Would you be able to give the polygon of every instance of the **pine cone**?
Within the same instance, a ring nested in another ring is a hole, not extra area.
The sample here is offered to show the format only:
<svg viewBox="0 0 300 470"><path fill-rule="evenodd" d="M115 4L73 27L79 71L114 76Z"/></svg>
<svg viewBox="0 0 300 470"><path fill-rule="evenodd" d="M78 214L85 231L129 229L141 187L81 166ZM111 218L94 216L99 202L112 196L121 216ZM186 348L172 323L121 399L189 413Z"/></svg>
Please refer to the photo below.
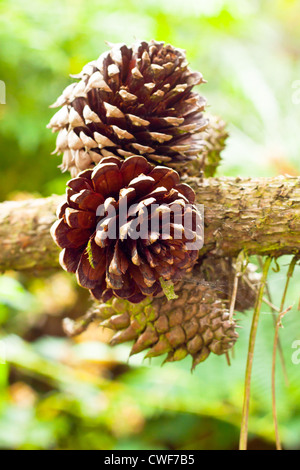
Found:
<svg viewBox="0 0 300 470"><path fill-rule="evenodd" d="M210 118L210 125L206 132L207 136L205 137L203 136L205 143L205 148L203 152L203 168L205 177L209 177L214 176L215 172L221 161L221 153L224 149L226 144L225 143L229 135L226 129L226 123L221 119L215 116ZM194 175L197 176L198 172Z"/></svg>
<svg viewBox="0 0 300 470"><path fill-rule="evenodd" d="M68 86L52 107L63 106L53 117L47 127L59 132L54 153L63 154L62 171L70 170L72 177L76 176L80 171L91 167L100 162L103 157L112 156L120 156L124 158L133 155L142 155L149 160L156 163L182 162L195 158L199 153L203 145L201 133L206 128L207 122L202 113L207 101L196 92L191 91L194 86L204 82L201 74L190 70L183 51L162 42L150 41L149 43L142 41L129 48L123 44L114 45L111 50L103 54L95 61L88 63L79 75L73 77L81 80Z"/></svg>
<svg viewBox="0 0 300 470"><path fill-rule="evenodd" d="M215 116L209 116L209 125L200 135L203 141L203 151L190 161L170 163L168 165L178 171L181 176L198 177L202 175L206 177L214 176L221 161L221 153L224 149L226 140L228 137L228 133L226 130L226 122Z"/></svg>
<svg viewBox="0 0 300 470"><path fill-rule="evenodd" d="M58 221L53 225L51 232L55 241L63 250L60 257L60 263L68 272L76 272L78 283L89 290L96 299L107 301L113 294L135 303L150 295L155 296L161 291L160 279L177 281L187 272L191 270L197 259L198 249L190 249L189 243L202 238L200 227L201 217L194 205L195 193L188 185L179 184L179 174L170 168L158 166L154 167L144 157L138 156L122 160L116 157L105 157L95 168L81 172L78 176L67 183L67 199L58 210ZM190 226L186 228L185 219L189 215ZM140 236L136 237L139 228Z"/></svg>
<svg viewBox="0 0 300 470"><path fill-rule="evenodd" d="M198 268L194 268L193 273L188 275L175 286L175 291L180 294L177 300L157 299L146 299L138 305L133 306L124 300L115 299L109 304L98 304L93 311L94 318L101 319L101 325L117 331L111 341L111 346L128 341L134 341L130 355L149 349L145 357L153 357L168 354L165 362L179 361L189 355L193 357L193 368L208 357L211 352L220 355L226 353L234 344L238 337L234 320L229 321L229 314L221 300L219 300L217 291L211 288L207 283L203 283L202 274Z"/></svg>

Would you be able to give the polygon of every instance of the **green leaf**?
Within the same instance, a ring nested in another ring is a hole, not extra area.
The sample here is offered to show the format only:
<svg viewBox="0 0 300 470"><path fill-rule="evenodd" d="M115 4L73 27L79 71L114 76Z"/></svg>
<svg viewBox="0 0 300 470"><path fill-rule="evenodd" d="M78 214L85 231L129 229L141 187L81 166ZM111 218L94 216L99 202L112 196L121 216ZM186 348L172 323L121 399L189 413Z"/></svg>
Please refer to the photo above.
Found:
<svg viewBox="0 0 300 470"><path fill-rule="evenodd" d="M93 258L91 244L91 240L89 240L87 246L86 250L88 255L89 262L92 268L95 269L94 263L93 262Z"/></svg>
<svg viewBox="0 0 300 470"><path fill-rule="evenodd" d="M166 281L161 277L160 276L159 280L164 293L168 300L178 299L178 295L175 294L174 289L174 285L171 280Z"/></svg>

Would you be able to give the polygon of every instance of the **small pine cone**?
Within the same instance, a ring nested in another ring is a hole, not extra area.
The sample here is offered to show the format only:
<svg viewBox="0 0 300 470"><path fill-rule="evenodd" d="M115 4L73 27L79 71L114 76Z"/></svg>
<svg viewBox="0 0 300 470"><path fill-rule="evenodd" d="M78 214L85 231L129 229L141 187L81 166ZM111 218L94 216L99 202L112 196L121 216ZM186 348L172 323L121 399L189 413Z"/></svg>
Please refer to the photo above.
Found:
<svg viewBox="0 0 300 470"><path fill-rule="evenodd" d="M81 80L68 86L52 107L63 106L52 118L47 127L59 132L54 153L63 154L62 171L70 170L72 177L100 162L103 157L115 155L123 158L133 155L141 155L153 162L163 164L171 162L181 162L196 158L203 146L201 133L206 127L208 121L202 116L206 100L196 92L192 92L193 87L204 82L201 74L190 70L183 50L175 48L162 42L150 41L149 43L142 41L129 48L123 44L114 45L111 50L103 54L95 61L88 63L79 75L73 77Z"/></svg>
<svg viewBox="0 0 300 470"><path fill-rule="evenodd" d="M78 176L67 183L67 200L58 209L58 219L50 230L54 240L63 250L60 256L60 262L63 268L70 272L76 272L78 283L89 290L96 299L105 301L114 295L121 298L125 298L134 303L139 302L149 295L156 296L161 290L160 279L178 281L187 272L192 270L198 256L197 241L202 241L201 216L194 205L195 193L187 184L180 184L179 174L170 168L158 166L154 167L144 157L138 156L123 160L116 157L106 157L93 169L83 171Z"/></svg>
<svg viewBox="0 0 300 470"><path fill-rule="evenodd" d="M210 119L210 125L205 137L203 136L205 143L205 147L203 153L203 169L205 177L210 177L214 175L221 161L221 153L224 149L226 145L226 141L229 135L226 129L226 124L223 120L215 116Z"/></svg>
<svg viewBox="0 0 300 470"><path fill-rule="evenodd" d="M146 299L138 305L133 306L125 300L115 299L109 304L100 304L94 308L95 317L101 320L101 325L117 331L111 341L111 346L128 341L134 341L131 351L131 355L148 349L146 357L159 356L168 353L165 362L179 361L189 355L193 357L193 368L208 357L211 352L220 355L225 353L232 348L238 337L234 320L230 321L229 314L224 305L218 298L217 292L205 283L203 284L201 272L195 268L192 273L187 276L175 286L175 292L181 295L175 300L167 300L167 298Z"/></svg>
<svg viewBox="0 0 300 470"><path fill-rule="evenodd" d="M201 261L200 271L204 280L212 286L218 293L218 297L229 304L231 297L236 270L235 268L233 258L221 258L218 260L214 260L207 258ZM235 305L235 309L240 312L253 308L257 297L256 291L256 287L261 277L260 273L256 273L256 268L254 264L249 263L245 271L238 281L238 287Z"/></svg>
<svg viewBox="0 0 300 470"><path fill-rule="evenodd" d="M206 177L210 177L214 175L221 161L221 153L224 149L226 140L229 134L226 130L226 122L215 116L209 116L209 125L200 135L203 140L204 147L201 153L197 155L197 157L192 160L181 163L171 163L168 165L177 170L181 176L198 177L202 175Z"/></svg>

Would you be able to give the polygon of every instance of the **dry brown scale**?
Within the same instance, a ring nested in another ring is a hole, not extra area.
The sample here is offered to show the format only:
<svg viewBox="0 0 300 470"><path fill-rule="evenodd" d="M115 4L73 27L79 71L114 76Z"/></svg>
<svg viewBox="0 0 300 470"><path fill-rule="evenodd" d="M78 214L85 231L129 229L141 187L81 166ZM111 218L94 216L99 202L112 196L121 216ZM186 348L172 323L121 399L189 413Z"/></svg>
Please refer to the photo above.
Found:
<svg viewBox="0 0 300 470"><path fill-rule="evenodd" d="M153 41L147 42L141 41L128 48L125 44L112 45L111 50L102 54L98 59L87 64L79 75L75 76L80 81L70 84L52 107L62 107L53 117L48 125L54 132L58 131L55 153L63 154L62 170L71 172L72 177L98 163L104 157L115 155L124 158L134 155L142 155L149 160L159 164L180 163L197 158L203 149L203 132L209 122L202 114L206 103L205 99L192 89L196 85L204 83L201 73L190 71L184 51L165 43Z"/></svg>

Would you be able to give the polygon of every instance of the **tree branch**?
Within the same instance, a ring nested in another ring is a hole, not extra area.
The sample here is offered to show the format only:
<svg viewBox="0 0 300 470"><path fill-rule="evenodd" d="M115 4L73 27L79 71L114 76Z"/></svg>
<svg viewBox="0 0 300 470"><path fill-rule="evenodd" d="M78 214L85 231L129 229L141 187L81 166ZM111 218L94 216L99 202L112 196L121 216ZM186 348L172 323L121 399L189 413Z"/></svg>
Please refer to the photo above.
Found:
<svg viewBox="0 0 300 470"><path fill-rule="evenodd" d="M186 182L193 186L197 194L197 203L204 204L205 216L205 242L200 254L208 254L216 257L235 256L243 249L249 254L280 256L284 254L293 254L300 251L300 177L279 176L281 177L248 179L234 178L210 178L202 180L198 178L187 178ZM55 211L58 204L63 200L65 196L53 196L48 198L6 202L0 204L0 238L1 242L0 263L0 270L29 270L37 273L58 267L58 249L52 240L49 231L52 224L55 220Z"/></svg>

